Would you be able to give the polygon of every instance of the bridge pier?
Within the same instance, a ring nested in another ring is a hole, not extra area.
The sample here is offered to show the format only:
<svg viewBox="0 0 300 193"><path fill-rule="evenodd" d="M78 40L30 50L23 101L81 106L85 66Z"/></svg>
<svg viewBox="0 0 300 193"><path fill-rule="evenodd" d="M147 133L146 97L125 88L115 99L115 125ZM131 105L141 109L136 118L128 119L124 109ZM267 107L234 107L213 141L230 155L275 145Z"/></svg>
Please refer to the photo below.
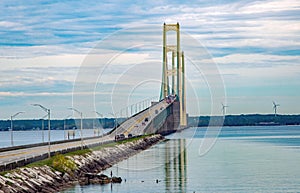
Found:
<svg viewBox="0 0 300 193"><path fill-rule="evenodd" d="M145 134L157 133L158 134L167 135L181 129L180 126L180 103L179 101L175 101L165 109L157 114L145 130Z"/></svg>
<svg viewBox="0 0 300 193"><path fill-rule="evenodd" d="M157 132L163 135L164 135L175 132L182 129L181 121L181 117L180 112L181 114L180 107L180 102L178 101L174 101L172 105L170 107L170 114L171 115L167 116L166 120L162 126Z"/></svg>

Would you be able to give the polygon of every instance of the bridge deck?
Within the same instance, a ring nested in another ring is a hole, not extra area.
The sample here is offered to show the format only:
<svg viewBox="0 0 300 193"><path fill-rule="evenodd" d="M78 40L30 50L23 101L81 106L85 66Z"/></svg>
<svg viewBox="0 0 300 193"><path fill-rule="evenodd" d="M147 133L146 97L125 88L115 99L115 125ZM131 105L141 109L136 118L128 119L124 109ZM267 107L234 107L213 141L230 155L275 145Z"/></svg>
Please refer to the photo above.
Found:
<svg viewBox="0 0 300 193"><path fill-rule="evenodd" d="M102 137L90 139L84 139L83 144L87 147L98 145L101 145L101 143L107 143L115 140L116 135L124 134L126 137L129 134L136 136L145 134L145 129L154 117L170 105L163 100L158 103L153 105L147 109L139 113L123 122L118 128L114 130L109 134ZM44 145L42 146L32 147L0 152L0 166L6 166L4 165L20 162L24 162L29 163L26 160L32 159L32 161L31 162L39 160L47 157L48 149L48 145ZM73 142L68 142L57 144L51 144L51 153L60 152L67 152L72 149L73 150L81 148L81 141L71 141ZM144 121L146 117L149 121ZM19 165L15 164L16 168ZM0 169L1 171L6 169ZM38 158L34 160L33 158Z"/></svg>
<svg viewBox="0 0 300 193"><path fill-rule="evenodd" d="M132 134L134 136L143 135L145 134L145 130L150 122L154 119L156 115L167 108L171 103L169 104L165 101L163 100L158 103L148 108L134 116L125 121L115 130L111 133L113 136L121 134L124 134L126 137L128 134ZM147 117L147 121L145 120Z"/></svg>

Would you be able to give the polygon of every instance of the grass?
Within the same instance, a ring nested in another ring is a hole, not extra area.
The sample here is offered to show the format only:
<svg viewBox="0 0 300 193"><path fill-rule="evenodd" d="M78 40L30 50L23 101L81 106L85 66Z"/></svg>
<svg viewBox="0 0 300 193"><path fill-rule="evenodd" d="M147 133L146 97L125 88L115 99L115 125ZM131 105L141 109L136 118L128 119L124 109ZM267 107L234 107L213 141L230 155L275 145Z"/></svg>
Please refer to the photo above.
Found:
<svg viewBox="0 0 300 193"><path fill-rule="evenodd" d="M90 150L95 151L96 151L109 147L113 147L120 144L125 144L125 143L137 141L137 140L145 138L150 136L154 134L148 134L150 135L146 135L130 138L124 139L124 140L113 142L107 144L103 144L103 145L90 148Z"/></svg>
<svg viewBox="0 0 300 193"><path fill-rule="evenodd" d="M112 143L105 144L98 146L96 146L89 149L92 151L98 151L105 148L112 147L116 146L118 144L116 142L112 142Z"/></svg>
<svg viewBox="0 0 300 193"><path fill-rule="evenodd" d="M31 163L23 167L38 167L47 165L48 166L53 167L53 162L54 162L57 155L61 155L62 154L58 154L54 156L43 160ZM67 154L63 154L64 157L68 156L83 155L84 155L91 152L93 151L90 149L84 149L82 150L78 150L66 153Z"/></svg>
<svg viewBox="0 0 300 193"><path fill-rule="evenodd" d="M6 174L10 171L2 171L4 172L0 172L1 177L2 176L6 176L4 175Z"/></svg>
<svg viewBox="0 0 300 193"><path fill-rule="evenodd" d="M82 150L78 150L66 153L66 154L63 155L67 156L71 156L80 155L84 155L91 152L91 149L84 149Z"/></svg>
<svg viewBox="0 0 300 193"><path fill-rule="evenodd" d="M75 170L76 168L76 164L71 160L66 157L68 155L57 154L56 155L50 158L32 163L25 166L26 167L41 167L46 165L57 171L59 171L63 173L70 173L70 172Z"/></svg>
<svg viewBox="0 0 300 193"><path fill-rule="evenodd" d="M47 159L31 163L25 166L26 167L39 167L47 165L47 166L51 166L51 165L53 161L53 158L55 157L50 157L52 158L47 158Z"/></svg>

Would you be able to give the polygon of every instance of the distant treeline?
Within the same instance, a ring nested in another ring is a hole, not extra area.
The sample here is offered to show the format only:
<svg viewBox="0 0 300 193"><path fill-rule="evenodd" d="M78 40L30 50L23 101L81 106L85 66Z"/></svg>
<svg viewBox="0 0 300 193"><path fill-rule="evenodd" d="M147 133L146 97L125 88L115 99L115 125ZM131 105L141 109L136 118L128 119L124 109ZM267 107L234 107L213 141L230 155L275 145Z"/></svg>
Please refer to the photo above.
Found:
<svg viewBox="0 0 300 193"><path fill-rule="evenodd" d="M101 119L83 119L83 129L102 128L113 128L115 125L115 119L113 118L105 118ZM13 120L13 130L41 130L42 126L42 120L38 120L34 119L35 120ZM63 130L65 126L65 130L80 128L80 119L68 119L66 120L51 120L51 125L50 123L51 130ZM0 120L0 131L6 131L10 129L11 125L11 121L9 120ZM44 130L48 130L48 120L44 120ZM120 118L121 119L117 119L117 124L121 123L124 119Z"/></svg>
<svg viewBox="0 0 300 193"><path fill-rule="evenodd" d="M277 115L275 118L274 114L265 115L257 114L251 114L245 115L241 114L243 115L228 115L224 117L224 121L223 125L226 126L247 126L268 125L300 125L300 115ZM197 126L201 127L204 126L208 126L209 123L211 118L210 116L202 116L198 117L190 117L188 118L188 122L189 126ZM214 117L217 118L223 118L221 117Z"/></svg>
<svg viewBox="0 0 300 193"><path fill-rule="evenodd" d="M245 126L268 125L300 125L300 115L277 115L276 118L273 114L268 115L252 114L247 115L229 115L225 116L223 126ZM113 128L115 125L115 118L105 118L101 119L83 119L83 129L102 128ZM13 130L41 130L42 126L42 120L38 120L13 120ZM197 126L201 127L209 125L211 118L210 116L202 116L198 117L188 117L188 126ZM80 119L69 119L65 121L65 130L80 128ZM51 130L64 130L64 120L51 120ZM6 131L10 129L11 124L11 120L0 120L0 131ZM44 119L44 129L47 130L48 128L48 121ZM117 125L124 121L124 118L118 118L117 121ZM217 118L216 124L220 123L219 119L223 119L223 117L214 117Z"/></svg>

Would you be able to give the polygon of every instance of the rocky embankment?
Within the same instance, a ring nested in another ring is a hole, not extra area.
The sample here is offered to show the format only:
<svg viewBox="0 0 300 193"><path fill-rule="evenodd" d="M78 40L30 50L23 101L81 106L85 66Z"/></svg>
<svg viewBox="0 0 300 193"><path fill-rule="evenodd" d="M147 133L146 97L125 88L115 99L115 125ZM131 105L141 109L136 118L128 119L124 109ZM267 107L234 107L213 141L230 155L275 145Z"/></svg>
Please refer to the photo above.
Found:
<svg viewBox="0 0 300 193"><path fill-rule="evenodd" d="M125 159L155 144L164 139L161 135L151 135L143 138L120 144L115 145L111 147L105 147L80 155L66 156L60 155L49 165L30 167L25 167L16 169L0 176L0 193L7 193L22 192L26 193L37 192L56 192L79 182L84 184L89 183L97 183L94 178L91 181L89 177L95 175L105 169L110 167L116 163ZM112 178L111 182L114 182Z"/></svg>

